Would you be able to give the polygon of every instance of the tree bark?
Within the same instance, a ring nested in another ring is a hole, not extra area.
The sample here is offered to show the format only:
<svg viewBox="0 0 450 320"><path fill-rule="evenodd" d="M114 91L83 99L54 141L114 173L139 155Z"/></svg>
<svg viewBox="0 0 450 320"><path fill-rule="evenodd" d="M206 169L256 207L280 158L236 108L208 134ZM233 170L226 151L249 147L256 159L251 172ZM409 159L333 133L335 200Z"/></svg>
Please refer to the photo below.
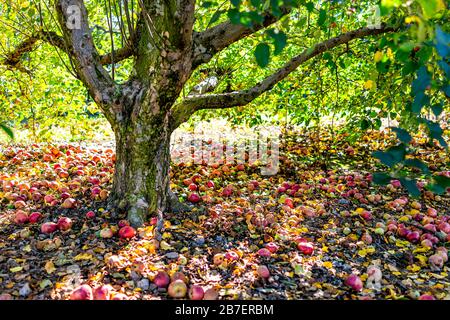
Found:
<svg viewBox="0 0 450 320"><path fill-rule="evenodd" d="M115 131L116 145L116 156L115 173L112 196L118 208L128 212L128 219L133 226L139 226L143 224L150 213L163 212L170 208L170 188L169 184L170 154L170 131L168 126L167 117L163 115L157 120L152 116L141 115L137 118L117 127Z"/></svg>

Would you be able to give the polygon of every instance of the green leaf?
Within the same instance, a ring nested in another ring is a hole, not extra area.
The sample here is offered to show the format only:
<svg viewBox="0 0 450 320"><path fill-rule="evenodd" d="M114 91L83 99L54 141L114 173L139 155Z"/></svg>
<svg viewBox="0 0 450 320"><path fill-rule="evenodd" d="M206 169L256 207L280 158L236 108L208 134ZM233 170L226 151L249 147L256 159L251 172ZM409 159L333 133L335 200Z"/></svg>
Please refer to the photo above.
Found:
<svg viewBox="0 0 450 320"><path fill-rule="evenodd" d="M380 172L377 172L373 174L373 180L372 180L375 184L380 185L385 185L389 183L391 179L391 178L388 174Z"/></svg>
<svg viewBox="0 0 450 320"><path fill-rule="evenodd" d="M396 163L393 157L388 153L381 151L375 151L374 153L373 151L373 156L378 159L385 165L389 167L393 167Z"/></svg>
<svg viewBox="0 0 450 320"><path fill-rule="evenodd" d="M223 10L219 10L215 12L214 13L211 18L208 24L209 24L209 25L214 23L219 20L220 16L226 11Z"/></svg>
<svg viewBox="0 0 450 320"><path fill-rule="evenodd" d="M264 42L258 44L254 52L255 57L257 62L259 66L264 68L268 65L270 56L270 48L268 44Z"/></svg>
<svg viewBox="0 0 450 320"><path fill-rule="evenodd" d="M420 196L421 193L418 187L417 188L417 184L416 180L412 179L403 178L399 178L400 181L406 188L411 195L416 198Z"/></svg>
<svg viewBox="0 0 450 320"><path fill-rule="evenodd" d="M443 0L416 0L421 4L425 18L431 18L435 16L439 11L444 10L445 10L446 6Z"/></svg>
<svg viewBox="0 0 450 320"><path fill-rule="evenodd" d="M438 26L436 28L436 51L437 49L439 55L444 58L450 56L450 34L446 33Z"/></svg>
<svg viewBox="0 0 450 320"><path fill-rule="evenodd" d="M368 129L370 126L370 124L368 120L367 119L363 119L360 124L361 129L364 130Z"/></svg>
<svg viewBox="0 0 450 320"><path fill-rule="evenodd" d="M327 11L323 9L321 9L319 13L318 24L320 26L324 25L325 21L326 23L327 15Z"/></svg>
<svg viewBox="0 0 450 320"><path fill-rule="evenodd" d="M406 159L404 162L405 165L409 167L414 167L419 169L423 171L421 172L428 173L429 173L429 170L427 166L421 161L417 159Z"/></svg>
<svg viewBox="0 0 450 320"><path fill-rule="evenodd" d="M0 129L4 131L8 136L10 139L14 139L14 134L13 132L9 127L2 123L0 123Z"/></svg>
<svg viewBox="0 0 450 320"><path fill-rule="evenodd" d="M412 139L411 135L404 129L397 127L391 127L391 128L396 134L398 139L402 142L406 144L410 143Z"/></svg>
<svg viewBox="0 0 450 320"><path fill-rule="evenodd" d="M280 54L286 45L287 43L287 38L286 34L282 31L271 29L267 31L268 35L274 39L274 55L276 55Z"/></svg>
<svg viewBox="0 0 450 320"><path fill-rule="evenodd" d="M238 7L240 4L241 0L230 0L232 4L236 7Z"/></svg>

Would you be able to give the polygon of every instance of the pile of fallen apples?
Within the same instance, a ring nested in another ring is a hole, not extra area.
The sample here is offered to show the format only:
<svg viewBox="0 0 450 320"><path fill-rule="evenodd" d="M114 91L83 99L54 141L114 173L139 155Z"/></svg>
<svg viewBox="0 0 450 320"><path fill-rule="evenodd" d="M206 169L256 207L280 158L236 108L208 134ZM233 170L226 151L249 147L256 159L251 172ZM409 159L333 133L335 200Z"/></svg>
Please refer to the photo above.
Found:
<svg viewBox="0 0 450 320"><path fill-rule="evenodd" d="M170 276L166 271L159 271L153 278L153 282L158 289L166 289L168 294L171 298L178 299L184 298L187 296L192 300L216 300L218 297L218 293L213 287L206 290L200 285L189 285L189 278L181 272L176 272ZM126 300L127 296L121 293L117 293L110 285L101 285L94 289L89 284L83 284L72 291L70 295L70 300Z"/></svg>

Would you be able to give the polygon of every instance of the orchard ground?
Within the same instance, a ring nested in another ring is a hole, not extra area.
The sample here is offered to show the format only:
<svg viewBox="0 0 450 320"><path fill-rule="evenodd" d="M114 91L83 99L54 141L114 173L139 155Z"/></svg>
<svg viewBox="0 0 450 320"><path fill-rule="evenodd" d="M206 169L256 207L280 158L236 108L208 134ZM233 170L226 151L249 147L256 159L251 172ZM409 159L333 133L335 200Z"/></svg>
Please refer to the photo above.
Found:
<svg viewBox="0 0 450 320"><path fill-rule="evenodd" d="M126 213L108 209L107 198L111 186L115 160L113 144L96 142L22 145L3 145L0 165L2 182L0 216L0 296L4 299L52 299L91 298L91 288L96 290L93 297L115 299L163 299L189 296L196 299L206 298L235 299L450 299L448 248L450 244L450 193L436 195L426 190L426 181L419 182L422 196L413 200L397 180L384 187L373 184L371 173L383 169L370 153L396 143L395 135L387 131L370 131L352 143L347 142L349 134L317 129L284 131L280 141L280 166L277 175L262 176L258 166L215 163L211 166L177 162L171 168L171 186L182 201L191 202L192 210L186 213L166 213L161 242L155 239L156 216L149 217L147 225L136 230L127 226ZM415 155L427 164L435 174L450 175L449 154L419 132L412 143Z"/></svg>

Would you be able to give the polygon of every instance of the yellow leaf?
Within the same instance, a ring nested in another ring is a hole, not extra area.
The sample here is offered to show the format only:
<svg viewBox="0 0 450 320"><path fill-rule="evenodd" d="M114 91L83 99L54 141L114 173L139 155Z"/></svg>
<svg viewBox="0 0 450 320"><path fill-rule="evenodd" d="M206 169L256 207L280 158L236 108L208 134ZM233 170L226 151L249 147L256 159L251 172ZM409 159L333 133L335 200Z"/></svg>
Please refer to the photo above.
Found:
<svg viewBox="0 0 450 320"><path fill-rule="evenodd" d="M9 269L11 271L9 272L15 273L20 271L24 268L19 266L18 267L14 267Z"/></svg>
<svg viewBox="0 0 450 320"><path fill-rule="evenodd" d="M162 236L163 239L170 239L172 236L170 233L166 232L164 232Z"/></svg>
<svg viewBox="0 0 450 320"><path fill-rule="evenodd" d="M415 264L407 266L407 269L413 272L417 272L417 271L421 270L421 267Z"/></svg>
<svg viewBox="0 0 450 320"><path fill-rule="evenodd" d="M83 260L90 260L94 257L90 254L86 253L81 253L83 254L80 254L74 257L75 262L76 261Z"/></svg>
<svg viewBox="0 0 450 320"><path fill-rule="evenodd" d="M51 261L47 261L44 267L44 268L48 274L49 274L53 273L56 269L53 262L50 260Z"/></svg>
<svg viewBox="0 0 450 320"><path fill-rule="evenodd" d="M377 63L381 61L383 57L383 52L379 51L377 51L374 56L374 60L376 64Z"/></svg>
<svg viewBox="0 0 450 320"><path fill-rule="evenodd" d="M331 269L333 266L332 262L328 261L327 261L323 263L323 267L328 268L326 269Z"/></svg>
<svg viewBox="0 0 450 320"><path fill-rule="evenodd" d="M371 80L367 80L364 84L364 88L368 90L372 90L370 89L374 88L374 81Z"/></svg>
<svg viewBox="0 0 450 320"><path fill-rule="evenodd" d="M160 248L163 250L169 250L174 249L165 241L161 241L160 244Z"/></svg>
<svg viewBox="0 0 450 320"><path fill-rule="evenodd" d="M421 21L421 19L417 16L410 16L405 18L405 23L410 24L414 22L420 23Z"/></svg>
<svg viewBox="0 0 450 320"><path fill-rule="evenodd" d="M417 255L416 258L421 262L419 263L423 266L426 266L427 264L427 260L428 260L426 256L421 255Z"/></svg>

